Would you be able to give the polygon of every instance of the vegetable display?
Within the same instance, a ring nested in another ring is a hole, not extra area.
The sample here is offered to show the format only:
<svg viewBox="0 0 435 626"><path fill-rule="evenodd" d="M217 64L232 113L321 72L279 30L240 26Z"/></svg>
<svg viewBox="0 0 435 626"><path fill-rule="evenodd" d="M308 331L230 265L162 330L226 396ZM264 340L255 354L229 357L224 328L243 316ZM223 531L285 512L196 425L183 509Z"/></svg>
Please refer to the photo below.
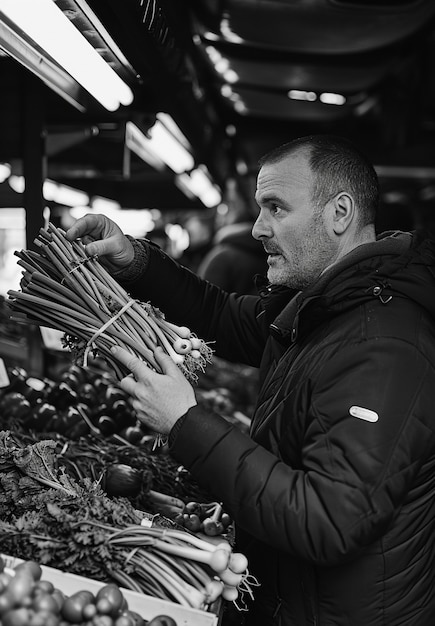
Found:
<svg viewBox="0 0 435 626"><path fill-rule="evenodd" d="M46 229L41 229L35 243L39 251L25 250L15 253L19 258L18 264L23 268L19 291L10 290L8 303L12 311L11 320L52 328L64 332L64 343L71 351L78 363L86 365L90 355L98 355L109 364L119 380L130 372L112 356L110 348L115 345L119 345L141 359L154 370L161 371L154 358L154 348L159 345L168 353L190 381L197 381L197 371L202 371L211 359L211 348L186 327L179 327L167 321L162 312L151 305L134 300L129 295L108 272L95 256L88 256L84 245L80 241L68 242L63 231L50 224Z"/></svg>
<svg viewBox="0 0 435 626"><path fill-rule="evenodd" d="M219 597L243 605L244 593L252 594L251 588L257 582L250 576L245 556L234 552L229 542L219 538L218 542L207 541L191 533L168 526L149 525L149 520L124 497L107 497L98 482L86 478L78 482L56 465L55 442L48 440L20 447L10 432L4 431L0 433L0 505L2 512L0 523L0 550L26 560L34 560L41 564L57 567L59 563L70 572L104 582L114 582L125 588L140 592L196 609L204 610Z"/></svg>
<svg viewBox="0 0 435 626"><path fill-rule="evenodd" d="M4 559L0 556L0 623L4 626L63 626L72 625L95 626L177 626L175 620L165 615L157 615L148 622L136 612L129 609L127 600L119 587L112 583L105 584L95 593L85 589L67 595L48 580L44 580L41 566L34 560L24 561L12 568L6 566Z"/></svg>
<svg viewBox="0 0 435 626"><path fill-rule="evenodd" d="M139 442L149 431L142 427L133 408L130 397L123 391L114 378L107 373L72 365L62 372L58 381L28 377L23 368L9 368L10 386L0 392L0 414L3 424L13 417L16 424L22 423L29 431L57 433L75 441L91 433L111 438L123 444L127 444L132 441Z"/></svg>
<svg viewBox="0 0 435 626"><path fill-rule="evenodd" d="M88 257L81 242L68 243L62 230L50 225L35 240L38 252L23 251L16 253L23 270L19 291L9 291L7 305L11 321L54 328L64 332L64 344L70 351L73 363L54 380L32 378L20 367L9 369L11 384L0 392L0 433L0 552L9 554L190 607L207 611L217 598L223 598L243 610L245 594L250 595L257 582L250 574L244 555L233 552L231 520L220 502L213 502L213 494L204 494L185 468L178 466L163 447L155 448L155 433L151 433L139 422L126 395L116 383L128 373L109 351L112 345L121 345L158 372L152 351L158 344L172 357L186 377L197 385L198 401L244 429L248 429L256 373L240 366L236 373L217 358L211 359L212 349L188 329L169 323L161 312L150 304L132 300L95 257ZM131 626L127 615L112 616L96 609L98 602L90 597L82 624L88 626ZM69 623L62 612L41 622L36 604L24 622L30 626L63 626ZM169 617L157 616L148 626L175 626ZM5 626L1 606L2 583L0 573L0 625ZM28 607L14 607L16 620ZM104 371L92 369L96 362L102 363ZM52 600L43 597L47 607Z"/></svg>

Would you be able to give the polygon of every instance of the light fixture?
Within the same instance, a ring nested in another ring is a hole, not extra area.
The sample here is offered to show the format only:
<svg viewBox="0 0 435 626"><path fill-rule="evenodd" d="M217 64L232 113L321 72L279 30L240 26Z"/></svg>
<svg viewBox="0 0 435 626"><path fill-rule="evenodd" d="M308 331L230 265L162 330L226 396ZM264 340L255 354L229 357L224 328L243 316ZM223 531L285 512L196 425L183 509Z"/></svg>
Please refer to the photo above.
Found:
<svg viewBox="0 0 435 626"><path fill-rule="evenodd" d="M125 138L126 146L146 162L156 169L162 169L166 166L178 174L191 170L194 166L194 159L190 151L190 146L187 140L173 120L164 114L157 114L157 120L147 134L143 133L133 122L128 121L126 125L126 133Z"/></svg>
<svg viewBox="0 0 435 626"><path fill-rule="evenodd" d="M189 173L183 173L176 177L176 185L189 197L197 197L206 207L211 208L215 207L221 202L222 198L220 190L211 180L207 168L204 166L200 166Z"/></svg>
<svg viewBox="0 0 435 626"><path fill-rule="evenodd" d="M6 180L8 179L11 174L11 168L10 164L6 163L0 163L0 183L2 183Z"/></svg>
<svg viewBox="0 0 435 626"><path fill-rule="evenodd" d="M95 207L93 202L91 207L87 206L77 206L70 209L68 214L75 220L91 213L99 213L103 214L112 220L116 222L123 231L134 237L142 237L155 228L155 221L151 210L146 208L136 209L129 209L121 208L120 205L114 202L110 203L110 200L106 199L106 203L104 207L102 205Z"/></svg>
<svg viewBox="0 0 435 626"><path fill-rule="evenodd" d="M100 213L107 214L107 212L115 212L121 210L121 205L117 201L99 196L93 196L91 203L91 207L95 212Z"/></svg>
<svg viewBox="0 0 435 626"><path fill-rule="evenodd" d="M239 77L237 73L230 67L230 63L228 59L223 57L221 53L213 46L209 45L205 49L211 61L214 66L215 71L223 76L225 80L229 83L234 83L238 81Z"/></svg>
<svg viewBox="0 0 435 626"><path fill-rule="evenodd" d="M133 92L129 87L79 31L53 0L0 0L0 47L32 71L66 98L74 101L78 100L72 79L78 83L109 111L115 111L122 105L129 105L133 100ZM86 4L80 0L81 5Z"/></svg>
<svg viewBox="0 0 435 626"><path fill-rule="evenodd" d="M69 74L50 59L44 57L41 51L35 47L15 30L10 26L4 22L0 12L0 48L19 63L35 74L48 86L81 112L86 110L81 93L81 87Z"/></svg>
<svg viewBox="0 0 435 626"><path fill-rule="evenodd" d="M139 129L137 125L130 121L126 122L125 135L125 143L126 147L155 169L160 170L164 170L166 166L165 162L153 152L151 148L149 138Z"/></svg>
<svg viewBox="0 0 435 626"><path fill-rule="evenodd" d="M315 92L311 91L292 89L288 92L288 97L293 100L308 101L312 102L316 100L317 96Z"/></svg>
<svg viewBox="0 0 435 626"><path fill-rule="evenodd" d="M125 143L127 148L134 152L147 163L156 169L161 170L167 166L176 174L175 181L176 186L190 199L199 198L204 205L209 208L217 206L221 201L222 197L219 189L212 181L206 166L201 165L194 169L195 162L191 152L191 147L188 141L175 122L168 114L159 112L156 116L156 122L145 135L133 122L129 121L126 124Z"/></svg>
<svg viewBox="0 0 435 626"><path fill-rule="evenodd" d="M77 206L85 206L89 204L89 197L86 193L68 186L49 180L45 180L43 184L43 196L45 200L54 202L58 204L72 207Z"/></svg>
<svg viewBox="0 0 435 626"><path fill-rule="evenodd" d="M326 104L330 104L340 106L345 104L346 102L346 97L341 94L326 92L324 92L319 95L319 99L322 103Z"/></svg>
<svg viewBox="0 0 435 626"><path fill-rule="evenodd" d="M86 193L71 187L46 179L43 183L43 196L46 201L51 201L61 205L72 207L77 206L89 206L89 197ZM25 176L11 175L8 180L10 187L17 193L23 193L25 189Z"/></svg>

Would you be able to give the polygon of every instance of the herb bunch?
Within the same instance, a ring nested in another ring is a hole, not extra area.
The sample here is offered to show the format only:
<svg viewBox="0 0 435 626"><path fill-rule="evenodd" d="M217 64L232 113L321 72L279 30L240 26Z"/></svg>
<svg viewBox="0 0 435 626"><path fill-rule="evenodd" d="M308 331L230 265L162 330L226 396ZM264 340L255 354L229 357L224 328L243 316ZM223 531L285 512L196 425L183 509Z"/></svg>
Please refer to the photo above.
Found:
<svg viewBox="0 0 435 626"><path fill-rule="evenodd" d="M110 350L112 346L119 345L138 357L157 372L161 370L154 357L154 348L161 345L191 382L197 382L197 371L203 371L207 363L211 361L212 350L205 342L197 337L186 327L180 327L167 321L163 313L149 303L135 301L109 273L95 256L88 256L84 244L79 240L69 243L63 230L49 224L47 228L41 230L34 242L37 250L23 250L14 252L19 258L18 264L23 268L19 291L13 290L8 291L8 305L12 311L11 320L55 329L64 332L64 344L71 352L76 363L86 365L90 355L103 358L113 370L119 380L129 373L123 365L115 359Z"/></svg>

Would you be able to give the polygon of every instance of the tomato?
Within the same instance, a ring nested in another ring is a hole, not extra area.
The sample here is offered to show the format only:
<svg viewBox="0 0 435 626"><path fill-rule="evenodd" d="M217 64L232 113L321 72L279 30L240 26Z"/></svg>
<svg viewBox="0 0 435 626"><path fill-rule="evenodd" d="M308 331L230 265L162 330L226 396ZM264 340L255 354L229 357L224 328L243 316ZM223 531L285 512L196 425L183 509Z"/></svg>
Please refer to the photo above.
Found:
<svg viewBox="0 0 435 626"><path fill-rule="evenodd" d="M39 611L34 613L30 617L29 621L28 626L60 626L60 616L53 613L45 611Z"/></svg>
<svg viewBox="0 0 435 626"><path fill-rule="evenodd" d="M20 607L18 608L12 609L6 613L2 617L2 626L28 626L30 614L27 608Z"/></svg>
<svg viewBox="0 0 435 626"><path fill-rule="evenodd" d="M115 584L110 583L99 589L96 595L96 604L99 612L103 614L108 614L115 616L118 614L123 606L124 601L124 597L119 587ZM107 610L101 610L100 605L103 600L103 608L107 603Z"/></svg>
<svg viewBox="0 0 435 626"><path fill-rule="evenodd" d="M73 624L80 624L82 621L84 607L89 604L94 603L95 597L93 593L86 590L82 590L66 598L63 604L61 611L62 617Z"/></svg>
<svg viewBox="0 0 435 626"><path fill-rule="evenodd" d="M54 587L53 583L49 581L40 580L35 583L35 584L33 588L33 594L36 595L39 593L46 593L51 594L53 593L55 588Z"/></svg>
<svg viewBox="0 0 435 626"><path fill-rule="evenodd" d="M44 611L56 614L60 614L60 608L58 603L56 599L53 595L46 593L42 592L35 596L32 603L32 607L36 612L40 611Z"/></svg>
<svg viewBox="0 0 435 626"><path fill-rule="evenodd" d="M6 591L0 595L0 616L2 616L13 608L14 604L14 601L12 597Z"/></svg>
<svg viewBox="0 0 435 626"><path fill-rule="evenodd" d="M85 605L82 612L84 621L85 620L92 620L92 619L97 613L97 608L95 604L92 603Z"/></svg>
<svg viewBox="0 0 435 626"><path fill-rule="evenodd" d="M145 621L137 612L129 610L122 612L119 617L124 617L126 616L132 620L132 626L145 626L145 624L148 626L148 622L145 622Z"/></svg>
<svg viewBox="0 0 435 626"><path fill-rule="evenodd" d="M22 571L27 572L31 575L34 581L40 581L42 574L42 568L38 562L30 560L19 564L14 569L15 572L18 573Z"/></svg>
<svg viewBox="0 0 435 626"><path fill-rule="evenodd" d="M147 626L177 626L177 624L173 618L169 616L165 615L158 615L148 622Z"/></svg>
<svg viewBox="0 0 435 626"><path fill-rule="evenodd" d="M114 612L113 606L108 598L102 597L96 601L96 607L98 614L103 615L112 615Z"/></svg>
<svg viewBox="0 0 435 626"><path fill-rule="evenodd" d="M7 589L7 593L12 599L15 606L19 606L24 599L28 597L31 593L34 585L34 580L27 570L22 570L16 572L15 576L11 578Z"/></svg>
<svg viewBox="0 0 435 626"><path fill-rule="evenodd" d="M113 626L113 620L111 616L107 615L96 615L92 620L92 626Z"/></svg>
<svg viewBox="0 0 435 626"><path fill-rule="evenodd" d="M62 591L56 588L55 588L51 595L54 598L58 605L59 610L59 612L62 607L66 596L65 595Z"/></svg>
<svg viewBox="0 0 435 626"><path fill-rule="evenodd" d="M119 616L115 621L114 626L135 626L135 623L134 618L126 614Z"/></svg>

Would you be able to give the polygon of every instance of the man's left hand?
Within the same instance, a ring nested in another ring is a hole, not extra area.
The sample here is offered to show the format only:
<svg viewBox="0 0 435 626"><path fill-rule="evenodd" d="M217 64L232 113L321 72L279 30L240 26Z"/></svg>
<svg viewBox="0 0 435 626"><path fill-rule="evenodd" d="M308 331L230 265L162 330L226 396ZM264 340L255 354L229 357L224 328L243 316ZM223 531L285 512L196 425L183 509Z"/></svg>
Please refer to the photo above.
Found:
<svg viewBox="0 0 435 626"><path fill-rule="evenodd" d="M131 371L131 375L127 376L120 381L121 388L129 394L132 400L133 407L137 413L139 420L152 430L164 435L169 433L177 420L191 408L197 404L194 391L192 386L169 355L165 353L161 347L157 347L155 351L155 358L163 373L158 373L153 370L142 361L123 348L117 346L112 349L112 354Z"/></svg>

